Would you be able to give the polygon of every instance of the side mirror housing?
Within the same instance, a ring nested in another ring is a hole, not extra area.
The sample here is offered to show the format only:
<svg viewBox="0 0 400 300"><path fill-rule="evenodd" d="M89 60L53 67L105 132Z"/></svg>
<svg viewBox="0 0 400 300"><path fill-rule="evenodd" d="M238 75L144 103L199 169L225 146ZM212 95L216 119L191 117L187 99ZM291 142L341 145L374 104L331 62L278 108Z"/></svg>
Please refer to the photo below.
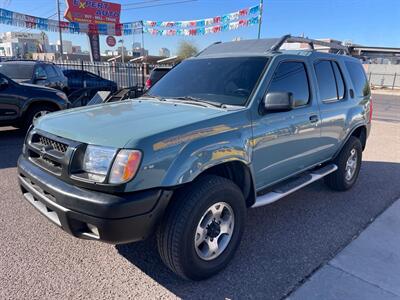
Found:
<svg viewBox="0 0 400 300"><path fill-rule="evenodd" d="M47 76L45 75L40 75L35 77L35 81L47 80Z"/></svg>
<svg viewBox="0 0 400 300"><path fill-rule="evenodd" d="M294 103L293 94L289 92L273 92L266 94L266 95L264 99L264 111L267 112L277 112L288 111L294 108Z"/></svg>
<svg viewBox="0 0 400 300"><path fill-rule="evenodd" d="M9 83L7 79L3 78L0 78L0 90L2 89L6 89L4 88L8 87Z"/></svg>

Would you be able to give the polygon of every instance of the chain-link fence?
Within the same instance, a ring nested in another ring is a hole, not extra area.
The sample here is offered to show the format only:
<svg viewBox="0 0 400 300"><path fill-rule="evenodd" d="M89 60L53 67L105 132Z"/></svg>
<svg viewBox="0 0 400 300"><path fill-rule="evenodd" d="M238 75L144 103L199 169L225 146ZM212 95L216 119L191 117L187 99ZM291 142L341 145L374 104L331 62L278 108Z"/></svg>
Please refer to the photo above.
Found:
<svg viewBox="0 0 400 300"><path fill-rule="evenodd" d="M392 88L390 89L399 88L400 86L400 73L391 73L393 74L385 73L379 73L369 72L368 75L369 81L371 86L373 87Z"/></svg>

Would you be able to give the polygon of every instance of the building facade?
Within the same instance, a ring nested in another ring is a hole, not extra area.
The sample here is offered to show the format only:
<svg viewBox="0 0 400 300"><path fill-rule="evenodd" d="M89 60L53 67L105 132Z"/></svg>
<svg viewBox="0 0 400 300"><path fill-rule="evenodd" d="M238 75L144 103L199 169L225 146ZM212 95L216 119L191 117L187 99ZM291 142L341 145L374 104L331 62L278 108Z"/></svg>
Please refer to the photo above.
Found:
<svg viewBox="0 0 400 300"><path fill-rule="evenodd" d="M171 53L169 49L167 48L160 48L159 51L159 56L168 57L172 56L171 55Z"/></svg>
<svg viewBox="0 0 400 300"><path fill-rule="evenodd" d="M10 57L17 58L25 58L28 54L35 53L42 53L48 51L49 43L47 35L44 33L14 32L6 32L0 35L0 56Z"/></svg>

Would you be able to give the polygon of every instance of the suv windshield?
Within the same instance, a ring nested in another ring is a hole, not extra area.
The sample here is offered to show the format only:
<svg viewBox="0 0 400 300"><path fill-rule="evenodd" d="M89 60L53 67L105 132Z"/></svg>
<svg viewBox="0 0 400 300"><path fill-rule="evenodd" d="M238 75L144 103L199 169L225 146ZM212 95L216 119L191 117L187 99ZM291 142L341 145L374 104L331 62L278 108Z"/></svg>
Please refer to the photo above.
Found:
<svg viewBox="0 0 400 300"><path fill-rule="evenodd" d="M0 73L1 73L12 79L18 79L29 80L32 78L34 65L32 64L22 64L16 63L18 64L6 63L0 63Z"/></svg>
<svg viewBox="0 0 400 300"><path fill-rule="evenodd" d="M257 82L268 60L266 57L235 57L231 58L219 58L191 59L184 61L169 72L159 81L153 86L147 94L150 96L164 98L179 98L183 99L192 98L201 99L228 105L245 105L246 102Z"/></svg>

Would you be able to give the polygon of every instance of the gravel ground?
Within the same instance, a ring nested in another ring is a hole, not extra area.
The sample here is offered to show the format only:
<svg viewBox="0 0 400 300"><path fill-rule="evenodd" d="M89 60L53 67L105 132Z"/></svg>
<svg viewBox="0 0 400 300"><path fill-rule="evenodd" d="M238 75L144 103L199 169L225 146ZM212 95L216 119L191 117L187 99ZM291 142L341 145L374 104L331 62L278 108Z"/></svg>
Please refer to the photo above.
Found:
<svg viewBox="0 0 400 300"><path fill-rule="evenodd" d="M331 258L348 243L379 214L400 196L400 124L393 119L392 122L374 121L371 135L363 159L363 164L358 182L352 190L342 193L330 191L322 182L317 182L271 205L248 211L248 220L243 241L232 263L221 273L211 279L201 282L185 282L174 276L161 262L155 249L154 239L134 244L116 246L72 238L49 222L24 200L19 191L16 176L16 161L20 151L23 138L18 132L9 128L0 128L0 299L42 299L87 298L122 299L135 298L147 299L170 298L249 298L280 299L293 290L316 269ZM385 112L386 106L375 103L377 119ZM397 105L399 100L385 96L390 105Z"/></svg>

